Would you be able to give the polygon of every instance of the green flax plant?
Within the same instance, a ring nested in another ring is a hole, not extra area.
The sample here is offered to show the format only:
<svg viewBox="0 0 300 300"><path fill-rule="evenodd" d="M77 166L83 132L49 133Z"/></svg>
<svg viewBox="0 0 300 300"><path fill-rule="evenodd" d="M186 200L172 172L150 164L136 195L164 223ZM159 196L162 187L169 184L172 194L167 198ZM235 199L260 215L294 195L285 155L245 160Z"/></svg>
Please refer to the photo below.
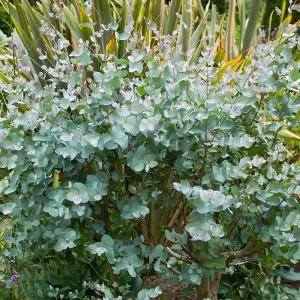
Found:
<svg viewBox="0 0 300 300"><path fill-rule="evenodd" d="M32 7L27 0L14 0L13 2L2 0L2 4L11 16L15 27L34 63L35 70L39 73L41 62L38 58L41 52L47 55L47 66L53 66L55 53L52 40L40 31L44 24L60 32L70 41L70 48L76 49L79 39L89 43L90 50L95 51L100 55L106 55L107 51L113 53L120 58L126 55L126 48L129 36L134 35L140 47L153 47L162 36L172 35L177 32L174 41L177 47L182 47L183 58L188 59L190 63L195 63L203 51L212 48L217 52L219 60L229 60L240 53L249 49L256 31L258 12L260 5L260 0L253 1L252 8L247 22L245 15L245 5L244 0L231 0L229 14L222 17L217 16L216 6L209 2L204 8L200 0L173 0L169 6L162 0L134 0L130 1L122 0L89 1L85 3L75 0L62 1L46 0L37 3L37 7ZM235 18L237 8L239 12L240 33L237 41L235 41L236 24ZM113 37L115 23L120 25ZM93 66L98 67L97 58ZM97 40L97 48L94 41ZM111 46L107 47L111 40Z"/></svg>
<svg viewBox="0 0 300 300"><path fill-rule="evenodd" d="M191 64L196 63L203 52L212 51L216 54L215 59L215 66L226 61L230 67L243 68L245 55L252 45L263 41L257 38L257 22L261 0L253 1L249 17L246 19L245 0L231 0L228 14L221 16L217 14L216 6L210 0L204 8L200 0L173 0L168 5L162 0L116 0L90 1L84 2L76 0L61 1L55 0L43 0L34 7L26 0L0 0L1 3L11 17L16 31L22 42L21 47L30 59L31 74L38 74L41 70L42 61L40 57L48 57L44 65L51 68L55 67L55 41L43 28L58 33L69 41L69 53L77 49L80 41L87 43L89 51L94 54L92 69L97 70L100 66L101 56L114 55L119 58L126 58L128 54L128 49L136 43L141 50L146 47L151 49L163 38L167 36L172 40L172 44L181 51L182 59ZM84 70L86 77L91 76L91 72ZM284 21L288 24L291 20L290 16ZM39 78L42 84L45 84L45 79ZM278 33L277 40L282 41ZM236 21L236 11L239 15Z"/></svg>

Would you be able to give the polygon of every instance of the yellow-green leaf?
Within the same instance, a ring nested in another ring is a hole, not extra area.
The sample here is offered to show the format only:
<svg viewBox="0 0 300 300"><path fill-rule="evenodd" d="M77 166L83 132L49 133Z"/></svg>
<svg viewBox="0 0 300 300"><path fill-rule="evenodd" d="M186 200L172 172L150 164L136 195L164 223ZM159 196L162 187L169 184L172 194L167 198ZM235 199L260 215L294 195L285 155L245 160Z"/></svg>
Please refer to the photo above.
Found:
<svg viewBox="0 0 300 300"><path fill-rule="evenodd" d="M292 132L286 129L283 129L279 131L279 136L291 139L300 140L300 137L295 134Z"/></svg>
<svg viewBox="0 0 300 300"><path fill-rule="evenodd" d="M84 39L82 28L81 26L74 16L70 10L67 6L63 6L65 7L61 9L63 10L66 22L73 35L78 39Z"/></svg>

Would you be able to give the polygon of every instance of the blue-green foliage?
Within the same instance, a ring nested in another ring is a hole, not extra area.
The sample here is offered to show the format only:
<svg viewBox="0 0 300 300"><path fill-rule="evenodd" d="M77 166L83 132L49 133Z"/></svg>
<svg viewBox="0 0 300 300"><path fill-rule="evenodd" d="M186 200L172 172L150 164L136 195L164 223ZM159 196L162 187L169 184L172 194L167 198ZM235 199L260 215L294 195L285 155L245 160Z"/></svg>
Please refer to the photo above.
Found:
<svg viewBox="0 0 300 300"><path fill-rule="evenodd" d="M288 43L274 49L274 44L258 46L247 59L241 73L226 72L218 82L212 53L205 52L197 65L188 66L167 37L152 50L135 48L133 39L128 50L128 59L117 60L113 55L96 57L101 61L101 68L94 71L91 65L93 54L85 44L80 42L76 53L67 54L68 41L56 37L56 68L42 66L44 73L25 81L13 68L6 73L14 79L11 84L1 83L1 90L6 96L6 110L0 120L1 179L0 183L1 209L3 217L3 254L7 261L14 259L13 270L20 275L16 282L8 278L7 285L22 297L40 299L50 299L64 295L70 299L97 299L97 294L113 300L120 294L127 299L149 299L160 295L160 289L142 290L142 275L153 268L178 282L197 288L205 278L213 278L216 273L231 274L237 272L237 266L246 259L267 268L283 261L296 261L299 257L299 189L300 167L290 161L291 153L285 148L279 135L282 129L299 125L295 117L300 105L297 89L300 80L292 75L300 70L293 58L293 52L299 41L297 35L291 34ZM279 281L275 288L284 297L290 297L293 293L280 288ZM270 291L258 288L253 292L263 298ZM272 253L273 261L266 262L261 254L265 252ZM240 290L246 294L248 287L242 286ZM271 277L275 276L274 270L269 270Z"/></svg>

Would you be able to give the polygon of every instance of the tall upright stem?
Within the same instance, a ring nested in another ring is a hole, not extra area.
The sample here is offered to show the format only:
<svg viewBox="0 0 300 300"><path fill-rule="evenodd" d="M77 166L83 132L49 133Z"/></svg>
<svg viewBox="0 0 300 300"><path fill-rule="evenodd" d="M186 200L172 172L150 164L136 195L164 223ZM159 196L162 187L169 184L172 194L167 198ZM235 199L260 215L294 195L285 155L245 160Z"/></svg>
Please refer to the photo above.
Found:
<svg viewBox="0 0 300 300"><path fill-rule="evenodd" d="M220 284L222 273L220 272L216 272L214 278L202 278L201 284L196 288L196 300L202 300L206 298L209 298L213 300L218 300L218 292Z"/></svg>

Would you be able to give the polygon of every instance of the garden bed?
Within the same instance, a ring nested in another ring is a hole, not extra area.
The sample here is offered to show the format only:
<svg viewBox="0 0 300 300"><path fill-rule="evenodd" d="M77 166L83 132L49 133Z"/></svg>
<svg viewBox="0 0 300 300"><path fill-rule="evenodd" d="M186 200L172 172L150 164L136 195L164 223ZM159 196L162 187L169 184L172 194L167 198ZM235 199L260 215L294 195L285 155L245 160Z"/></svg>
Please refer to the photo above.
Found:
<svg viewBox="0 0 300 300"><path fill-rule="evenodd" d="M148 289L153 288L157 286L160 286L162 290L164 298L164 300L188 300L195 299L195 295L194 291L188 295L184 295L183 292L186 287L185 285L181 284L171 284L167 282L169 281L165 279L158 275L154 274L153 274L146 277L144 287Z"/></svg>

